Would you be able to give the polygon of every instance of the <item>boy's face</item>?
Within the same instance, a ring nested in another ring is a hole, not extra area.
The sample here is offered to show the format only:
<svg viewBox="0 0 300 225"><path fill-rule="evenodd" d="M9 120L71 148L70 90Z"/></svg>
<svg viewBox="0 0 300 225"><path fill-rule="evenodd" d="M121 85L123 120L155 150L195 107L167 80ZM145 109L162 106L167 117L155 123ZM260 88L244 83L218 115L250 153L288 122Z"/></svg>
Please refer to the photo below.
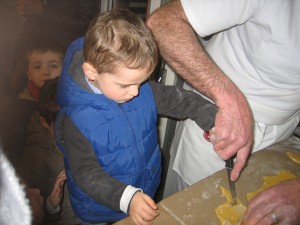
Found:
<svg viewBox="0 0 300 225"><path fill-rule="evenodd" d="M147 69L130 69L126 67L119 67L114 74L108 73L96 74L94 78L94 85L99 88L102 93L107 97L114 101L119 103L123 103L129 101L133 98L139 94L139 88L142 83L151 75L147 71Z"/></svg>
<svg viewBox="0 0 300 225"><path fill-rule="evenodd" d="M32 81L38 88L41 88L46 80L53 79L59 76L62 70L62 55L60 54L48 51L49 52L34 52L30 55L29 60L27 72L28 79Z"/></svg>

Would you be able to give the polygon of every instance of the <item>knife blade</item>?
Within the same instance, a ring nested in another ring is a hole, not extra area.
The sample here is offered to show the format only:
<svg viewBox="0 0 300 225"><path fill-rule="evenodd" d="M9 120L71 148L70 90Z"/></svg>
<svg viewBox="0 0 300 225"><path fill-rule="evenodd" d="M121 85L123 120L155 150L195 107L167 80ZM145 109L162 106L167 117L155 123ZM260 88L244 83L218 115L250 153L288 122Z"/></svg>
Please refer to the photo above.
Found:
<svg viewBox="0 0 300 225"><path fill-rule="evenodd" d="M233 168L234 162L233 164L234 156L232 156L232 157L224 161L226 162L225 167L227 171L228 180L230 193L232 198L232 203L233 205L237 205L236 190L235 186L235 182L230 179L231 173L231 172ZM210 138L210 134L209 131L204 131L203 136L208 142L211 142Z"/></svg>
<svg viewBox="0 0 300 225"><path fill-rule="evenodd" d="M225 165L227 172L229 187L230 193L232 198L232 202L235 206L237 204L236 193L235 182L230 179L231 172L233 168L234 163L233 162L234 157L232 157L226 160L225 161L226 164Z"/></svg>

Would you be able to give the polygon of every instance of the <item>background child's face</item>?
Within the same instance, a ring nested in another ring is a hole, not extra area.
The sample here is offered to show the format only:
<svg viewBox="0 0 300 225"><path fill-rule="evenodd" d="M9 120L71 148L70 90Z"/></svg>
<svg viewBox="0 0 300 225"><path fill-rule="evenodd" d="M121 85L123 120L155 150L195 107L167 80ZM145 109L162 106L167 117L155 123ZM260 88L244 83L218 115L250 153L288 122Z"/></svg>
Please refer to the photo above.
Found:
<svg viewBox="0 0 300 225"><path fill-rule="evenodd" d="M138 95L140 86L150 75L147 69L131 69L124 67L119 67L114 74L107 73L97 74L95 81L94 79L95 84L101 91L105 96L119 103L123 103L129 101L133 98Z"/></svg>
<svg viewBox="0 0 300 225"><path fill-rule="evenodd" d="M46 80L53 79L59 76L62 70L62 56L61 54L48 51L49 52L33 52L30 56L28 62L27 75L29 80L31 80L37 87L41 88Z"/></svg>

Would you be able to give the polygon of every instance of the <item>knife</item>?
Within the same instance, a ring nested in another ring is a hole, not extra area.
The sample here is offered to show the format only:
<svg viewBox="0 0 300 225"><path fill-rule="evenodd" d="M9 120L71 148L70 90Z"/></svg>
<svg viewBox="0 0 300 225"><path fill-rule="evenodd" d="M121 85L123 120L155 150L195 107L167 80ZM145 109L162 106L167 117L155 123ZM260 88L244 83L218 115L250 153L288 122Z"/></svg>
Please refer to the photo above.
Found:
<svg viewBox="0 0 300 225"><path fill-rule="evenodd" d="M235 182L230 179L231 172L233 168L234 163L233 162L234 156L233 156L226 160L225 161L225 167L227 171L228 180L230 193L232 198L232 203L233 205L237 205L236 190L235 186ZM209 131L204 131L203 136L208 142L211 142L210 137Z"/></svg>
<svg viewBox="0 0 300 225"><path fill-rule="evenodd" d="M232 203L233 205L237 205L236 190L235 186L235 182L230 179L231 172L233 168L234 163L233 162L234 157L232 157L226 160L225 161L226 164L225 165L227 172L229 187L229 188L231 195L232 199Z"/></svg>

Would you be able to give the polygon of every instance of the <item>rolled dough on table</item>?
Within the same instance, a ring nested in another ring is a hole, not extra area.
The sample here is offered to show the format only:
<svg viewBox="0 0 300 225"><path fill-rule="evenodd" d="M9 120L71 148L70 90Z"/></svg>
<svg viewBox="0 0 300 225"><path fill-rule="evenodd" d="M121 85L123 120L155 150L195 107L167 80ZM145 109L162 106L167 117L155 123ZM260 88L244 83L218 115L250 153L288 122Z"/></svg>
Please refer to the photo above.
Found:
<svg viewBox="0 0 300 225"><path fill-rule="evenodd" d="M224 169L198 182L184 190L174 194L169 197L164 199L157 204L160 215L153 221L154 225L220 225L220 221L216 214L215 209L227 201L222 192L221 187L228 190L227 172L226 171L224 162ZM237 197L246 208L248 203L247 194L258 190L263 186L264 182L263 177L276 176L283 171L287 171L299 177L300 175L300 168L299 164L293 161L287 154L287 152L298 154L300 153L300 140L294 138L263 150L253 153L250 158L246 167L241 174L240 178L236 183ZM127 218L116 223L116 225L133 225L131 218Z"/></svg>

